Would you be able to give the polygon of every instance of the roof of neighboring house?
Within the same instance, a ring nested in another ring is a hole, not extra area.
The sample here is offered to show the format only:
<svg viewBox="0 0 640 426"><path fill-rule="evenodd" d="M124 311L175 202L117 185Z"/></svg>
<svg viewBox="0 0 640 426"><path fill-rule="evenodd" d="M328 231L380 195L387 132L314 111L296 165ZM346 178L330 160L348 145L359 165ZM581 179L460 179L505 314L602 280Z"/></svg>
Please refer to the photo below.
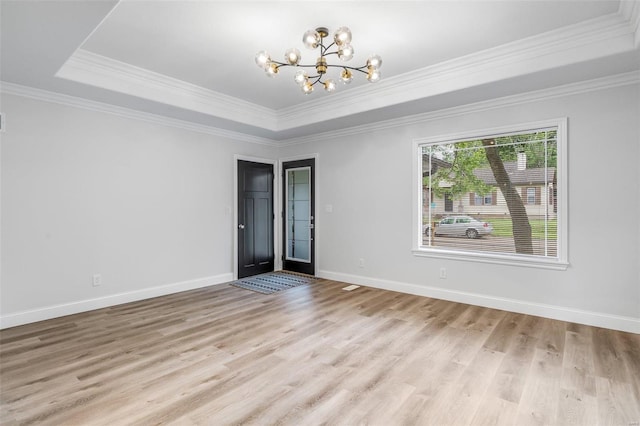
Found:
<svg viewBox="0 0 640 426"><path fill-rule="evenodd" d="M451 163L431 156L431 173L436 173L439 168L451 168ZM422 163L423 165L423 175L427 177L430 173L429 168L429 155L423 155Z"/></svg>
<svg viewBox="0 0 640 426"><path fill-rule="evenodd" d="M517 162L504 162L505 169L509 175L509 176L513 185L522 185L545 184L551 182L555 182L555 168L551 167L546 168L546 178L545 175L545 168L529 168L522 170L518 170L517 166ZM475 176L480 179L488 185L496 185L496 181L491 168L475 169L474 172Z"/></svg>

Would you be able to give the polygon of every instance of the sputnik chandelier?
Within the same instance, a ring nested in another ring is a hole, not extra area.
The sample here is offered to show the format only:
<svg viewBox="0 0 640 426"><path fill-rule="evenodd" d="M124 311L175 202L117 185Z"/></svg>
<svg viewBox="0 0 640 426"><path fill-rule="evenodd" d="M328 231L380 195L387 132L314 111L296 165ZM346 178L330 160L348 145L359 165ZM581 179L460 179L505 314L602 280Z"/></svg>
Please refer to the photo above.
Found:
<svg viewBox="0 0 640 426"><path fill-rule="evenodd" d="M255 58L256 64L265 70L267 76L274 77L278 74L280 68L291 66L303 68L315 68L316 75L310 75L306 70L302 69L296 72L294 80L305 94L312 93L316 84L322 84L327 92L333 92L336 88L336 80L329 78L325 79L328 68L341 68L340 79L345 84L351 83L354 71L364 73L369 82L376 82L381 78L379 69L382 63L381 57L377 55L370 56L365 65L358 67L353 67L342 65L335 65L327 63L327 56L336 55L341 61L348 61L353 58L354 50L351 45L352 35L348 27L341 27L335 32L332 43L325 45L325 38L330 34L326 27L319 27L314 30L309 30L303 34L303 44L310 49L320 48L320 56L314 65L308 65L300 64L301 54L297 48L289 48L285 53L285 62L279 62L272 59L266 51L259 51ZM336 47L334 51L329 51L332 47Z"/></svg>

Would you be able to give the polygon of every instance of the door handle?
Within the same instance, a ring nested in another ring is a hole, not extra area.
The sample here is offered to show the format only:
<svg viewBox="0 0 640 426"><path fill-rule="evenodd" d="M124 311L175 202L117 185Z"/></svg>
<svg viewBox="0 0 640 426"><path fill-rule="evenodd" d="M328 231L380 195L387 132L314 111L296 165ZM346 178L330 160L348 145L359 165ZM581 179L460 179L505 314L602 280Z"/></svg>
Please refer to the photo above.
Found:
<svg viewBox="0 0 640 426"><path fill-rule="evenodd" d="M239 224L238 227L240 229L244 229L245 227L245 225L243 224Z"/></svg>

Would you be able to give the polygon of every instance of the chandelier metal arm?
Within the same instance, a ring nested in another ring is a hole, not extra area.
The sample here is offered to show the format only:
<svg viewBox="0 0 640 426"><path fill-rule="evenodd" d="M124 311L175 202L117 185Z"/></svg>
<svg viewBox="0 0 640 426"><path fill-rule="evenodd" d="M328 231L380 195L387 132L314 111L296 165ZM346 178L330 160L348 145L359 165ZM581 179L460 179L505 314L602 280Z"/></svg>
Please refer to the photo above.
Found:
<svg viewBox="0 0 640 426"><path fill-rule="evenodd" d="M361 72L365 74L368 74L368 66L366 65L359 67L353 67L341 65L332 65L330 64L326 66L328 67L332 67L339 68L348 69Z"/></svg>
<svg viewBox="0 0 640 426"><path fill-rule="evenodd" d="M335 42L333 42L327 46L325 47L321 40L321 43L319 44L321 55L322 56L326 56L327 54L327 50L328 50L335 45ZM334 52L328 54L338 54L337 50ZM323 40L323 38L320 39Z"/></svg>
<svg viewBox="0 0 640 426"><path fill-rule="evenodd" d="M322 83L321 78L322 80L322 76L320 73L320 75L309 77L311 79L316 78L314 82L310 84L312 85L312 86L318 83Z"/></svg>

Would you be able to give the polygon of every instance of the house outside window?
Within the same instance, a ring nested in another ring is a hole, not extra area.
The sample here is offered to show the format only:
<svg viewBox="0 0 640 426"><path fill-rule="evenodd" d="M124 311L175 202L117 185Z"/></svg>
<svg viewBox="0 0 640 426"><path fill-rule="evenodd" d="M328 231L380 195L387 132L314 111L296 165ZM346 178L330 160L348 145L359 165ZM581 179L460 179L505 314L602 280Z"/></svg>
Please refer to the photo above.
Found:
<svg viewBox="0 0 640 426"><path fill-rule="evenodd" d="M414 180L420 187L414 194L430 194L431 201L417 200L415 205L420 206L416 211L417 234L413 249L415 255L465 259L477 261L539 266L555 269L566 269L567 262L566 203L566 120L560 119L526 125L472 133L415 140ZM454 232L446 227L455 223L461 229Z"/></svg>

